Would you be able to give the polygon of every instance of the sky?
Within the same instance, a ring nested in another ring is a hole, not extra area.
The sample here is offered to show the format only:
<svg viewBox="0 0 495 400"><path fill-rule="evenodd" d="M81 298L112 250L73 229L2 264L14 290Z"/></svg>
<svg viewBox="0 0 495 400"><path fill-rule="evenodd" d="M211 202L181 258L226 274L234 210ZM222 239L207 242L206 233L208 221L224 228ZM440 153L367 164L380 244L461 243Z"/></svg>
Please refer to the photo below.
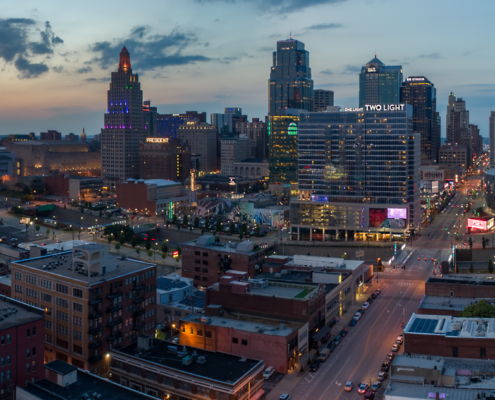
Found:
<svg viewBox="0 0 495 400"><path fill-rule="evenodd" d="M144 3L129 0L69 2L25 0L21 2L3 2L0 6L0 67L2 83L0 101L0 135L34 133L54 129L66 134L73 132L79 135L84 127L88 135L99 133L102 126L111 72L117 70L120 50L125 45L130 53L133 72L139 74L144 98L159 108L158 113L182 113L188 110L223 112L223 107L241 107L250 119L267 115L268 80L276 41L292 37L303 42L310 54L310 65L315 87L335 91L335 104L344 107L358 107L358 72L375 54L386 65L403 65L404 76L426 76L437 88L437 107L442 119L442 138L445 134L446 103L450 92L464 99L470 112L470 122L479 125L482 136L487 137L490 110L495 110L495 53L493 49L495 2L491 0L464 1L456 0L417 0L413 2L384 0L149 0Z"/></svg>

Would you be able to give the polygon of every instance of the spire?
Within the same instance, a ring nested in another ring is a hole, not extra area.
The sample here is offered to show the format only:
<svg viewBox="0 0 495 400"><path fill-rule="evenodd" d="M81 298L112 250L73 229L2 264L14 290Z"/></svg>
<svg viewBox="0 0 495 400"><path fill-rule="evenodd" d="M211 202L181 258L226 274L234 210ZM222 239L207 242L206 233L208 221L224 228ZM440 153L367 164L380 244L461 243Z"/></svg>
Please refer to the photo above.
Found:
<svg viewBox="0 0 495 400"><path fill-rule="evenodd" d="M119 67L119 72L121 71L126 72L131 70L130 55L128 51L125 46L124 46L120 54Z"/></svg>

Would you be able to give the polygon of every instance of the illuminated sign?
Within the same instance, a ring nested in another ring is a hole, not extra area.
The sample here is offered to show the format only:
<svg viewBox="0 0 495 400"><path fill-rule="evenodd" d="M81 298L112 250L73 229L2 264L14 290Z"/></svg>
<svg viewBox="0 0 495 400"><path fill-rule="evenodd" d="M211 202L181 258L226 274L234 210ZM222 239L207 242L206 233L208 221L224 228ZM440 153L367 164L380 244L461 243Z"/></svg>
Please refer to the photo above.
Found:
<svg viewBox="0 0 495 400"><path fill-rule="evenodd" d="M231 185L236 185L235 181L235 177L229 177L229 181L230 180L228 184Z"/></svg>
<svg viewBox="0 0 495 400"><path fill-rule="evenodd" d="M426 77L408 77L406 80L406 81L411 82L419 82L427 80L424 78Z"/></svg>
<svg viewBox="0 0 495 400"><path fill-rule="evenodd" d="M173 257L179 257L179 251L174 251L173 253Z"/></svg>
<svg viewBox="0 0 495 400"><path fill-rule="evenodd" d="M388 208L387 211L387 218L392 219L407 219L407 209L405 208Z"/></svg>
<svg viewBox="0 0 495 400"><path fill-rule="evenodd" d="M365 105L365 110L368 111L403 111L405 106L404 104L386 104L382 105L376 104L378 105Z"/></svg>
<svg viewBox="0 0 495 400"><path fill-rule="evenodd" d="M318 195L311 195L311 201L314 202L328 202L328 196Z"/></svg>
<svg viewBox="0 0 495 400"><path fill-rule="evenodd" d="M363 110L363 108L344 108L344 111L347 112L362 112Z"/></svg>
<svg viewBox="0 0 495 400"><path fill-rule="evenodd" d="M294 123L290 123L288 129L288 135L297 135L297 125Z"/></svg>
<svg viewBox="0 0 495 400"><path fill-rule="evenodd" d="M482 220L470 218L468 220L468 228L483 230L487 230L487 222L486 220Z"/></svg>
<svg viewBox="0 0 495 400"><path fill-rule="evenodd" d="M493 217L489 219L487 225L487 229L491 229L494 225L494 219Z"/></svg>
<svg viewBox="0 0 495 400"><path fill-rule="evenodd" d="M146 142L149 143L167 143L169 142L169 138L163 138L149 137L151 138L146 138Z"/></svg>
<svg viewBox="0 0 495 400"><path fill-rule="evenodd" d="M369 68L368 67L367 72L371 73L369 72L376 72L376 68L372 67L373 68Z"/></svg>

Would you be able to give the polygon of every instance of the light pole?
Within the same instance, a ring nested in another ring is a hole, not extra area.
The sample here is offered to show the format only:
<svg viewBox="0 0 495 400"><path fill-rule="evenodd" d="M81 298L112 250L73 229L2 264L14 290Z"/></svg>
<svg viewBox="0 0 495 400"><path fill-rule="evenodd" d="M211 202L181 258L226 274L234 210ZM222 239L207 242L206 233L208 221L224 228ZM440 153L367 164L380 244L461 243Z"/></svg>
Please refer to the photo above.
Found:
<svg viewBox="0 0 495 400"><path fill-rule="evenodd" d="M367 247L369 247L369 243L370 229L368 229L368 233L367 238L368 243Z"/></svg>

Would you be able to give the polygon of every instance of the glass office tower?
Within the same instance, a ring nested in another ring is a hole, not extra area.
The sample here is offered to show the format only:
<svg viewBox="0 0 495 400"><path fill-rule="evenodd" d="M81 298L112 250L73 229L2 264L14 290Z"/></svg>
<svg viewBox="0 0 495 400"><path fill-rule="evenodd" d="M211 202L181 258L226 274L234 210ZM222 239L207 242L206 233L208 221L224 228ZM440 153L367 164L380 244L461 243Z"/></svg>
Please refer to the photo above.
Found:
<svg viewBox="0 0 495 400"><path fill-rule="evenodd" d="M411 104L413 107L413 131L421 133L421 155L422 159L429 160L436 164L439 160L440 136L439 114L436 110L436 89L432 83L425 77L415 76L417 77L407 77L401 89L401 103Z"/></svg>
<svg viewBox="0 0 495 400"><path fill-rule="evenodd" d="M309 66L309 52L305 50L305 45L301 42L290 38L291 39L277 41L277 51L273 53L273 64L270 75L268 92L269 92L268 107L269 105L269 115L282 115L286 109L290 108L295 109L302 109L308 111L313 111L314 107L313 90L313 81L311 78L311 69Z"/></svg>
<svg viewBox="0 0 495 400"><path fill-rule="evenodd" d="M403 104L386 111L369 111L365 110L318 113L301 113L298 129L298 167L300 198L291 202L291 232L293 240L363 240L390 239L394 236L403 236L419 227L421 215L419 192L420 134L413 133L412 124L413 111L412 106Z"/></svg>
<svg viewBox="0 0 495 400"><path fill-rule="evenodd" d="M398 104L400 101L400 89L403 79L402 70L402 66L385 66L376 56L362 68L359 79L359 107L363 107L367 104Z"/></svg>

